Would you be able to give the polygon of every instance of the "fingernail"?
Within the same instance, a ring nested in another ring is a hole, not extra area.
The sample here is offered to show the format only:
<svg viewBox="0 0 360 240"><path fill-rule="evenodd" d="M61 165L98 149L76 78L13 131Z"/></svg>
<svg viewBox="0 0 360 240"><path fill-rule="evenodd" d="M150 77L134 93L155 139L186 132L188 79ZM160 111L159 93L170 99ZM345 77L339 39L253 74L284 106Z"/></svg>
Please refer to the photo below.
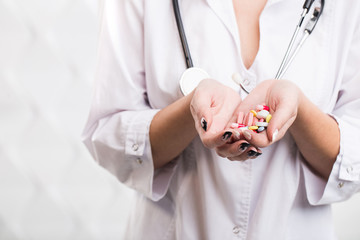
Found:
<svg viewBox="0 0 360 240"><path fill-rule="evenodd" d="M248 156L251 157L256 156L257 152L256 152L252 150L251 149L248 153Z"/></svg>
<svg viewBox="0 0 360 240"><path fill-rule="evenodd" d="M259 152L258 153L257 151L255 156L257 157L263 154Z"/></svg>
<svg viewBox="0 0 360 240"><path fill-rule="evenodd" d="M273 134L272 137L272 142L275 142L278 134L278 129L276 129Z"/></svg>
<svg viewBox="0 0 360 240"><path fill-rule="evenodd" d="M239 150L241 151L245 151L250 145L251 144L245 142L241 144Z"/></svg>
<svg viewBox="0 0 360 240"><path fill-rule="evenodd" d="M207 122L203 116L201 119L201 127L205 130L203 131L207 131Z"/></svg>
<svg viewBox="0 0 360 240"><path fill-rule="evenodd" d="M222 140L225 141L229 139L231 137L232 133L233 132L228 131L224 133L222 137Z"/></svg>
<svg viewBox="0 0 360 240"><path fill-rule="evenodd" d="M251 140L251 134L249 130L244 130L243 133L244 136L247 140Z"/></svg>
<svg viewBox="0 0 360 240"><path fill-rule="evenodd" d="M239 132L237 131L233 131L233 132L235 139L240 140L240 136L241 136Z"/></svg>

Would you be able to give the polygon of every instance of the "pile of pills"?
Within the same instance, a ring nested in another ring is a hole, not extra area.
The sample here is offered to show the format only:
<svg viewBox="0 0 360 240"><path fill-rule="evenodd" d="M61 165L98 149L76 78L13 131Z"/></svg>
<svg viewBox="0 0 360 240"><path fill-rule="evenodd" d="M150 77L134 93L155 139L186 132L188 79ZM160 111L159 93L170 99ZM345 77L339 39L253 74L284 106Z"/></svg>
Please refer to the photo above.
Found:
<svg viewBox="0 0 360 240"><path fill-rule="evenodd" d="M244 112L240 112L238 116L237 123L232 123L230 128L243 130L247 129L252 130L255 132L259 133L265 130L267 127L272 117L270 113L269 112L269 107L265 105L257 105L255 110L251 110L250 112L245 115Z"/></svg>

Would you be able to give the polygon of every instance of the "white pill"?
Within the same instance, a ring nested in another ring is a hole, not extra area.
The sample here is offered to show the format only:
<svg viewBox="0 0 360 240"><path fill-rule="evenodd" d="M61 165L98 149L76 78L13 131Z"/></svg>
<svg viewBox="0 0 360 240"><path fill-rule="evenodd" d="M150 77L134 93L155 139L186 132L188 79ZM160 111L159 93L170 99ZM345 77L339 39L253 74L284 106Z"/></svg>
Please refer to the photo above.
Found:
<svg viewBox="0 0 360 240"><path fill-rule="evenodd" d="M261 127L267 127L268 125L268 123L266 122L256 122L256 126Z"/></svg>
<svg viewBox="0 0 360 240"><path fill-rule="evenodd" d="M266 118L269 114L270 113L266 110L262 110L258 112L256 117L259 119L262 119L260 118L265 119L266 119Z"/></svg>
<svg viewBox="0 0 360 240"><path fill-rule="evenodd" d="M260 132L264 131L266 129L263 127L259 127L257 131Z"/></svg>
<svg viewBox="0 0 360 240"><path fill-rule="evenodd" d="M248 127L242 127L238 129L243 132L243 131L248 130Z"/></svg>

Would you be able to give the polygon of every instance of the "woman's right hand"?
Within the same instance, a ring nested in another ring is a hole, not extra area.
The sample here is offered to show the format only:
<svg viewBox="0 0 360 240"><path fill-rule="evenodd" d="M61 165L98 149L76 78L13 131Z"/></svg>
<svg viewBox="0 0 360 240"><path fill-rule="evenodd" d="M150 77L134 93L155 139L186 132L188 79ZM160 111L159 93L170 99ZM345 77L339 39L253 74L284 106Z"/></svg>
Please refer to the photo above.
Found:
<svg viewBox="0 0 360 240"><path fill-rule="evenodd" d="M190 105L190 109L195 122L196 129L204 145L209 148L213 148L223 144L231 137L231 134L225 132L227 126L233 115L234 111L241 102L241 98L237 92L213 79L203 79L195 90Z"/></svg>
<svg viewBox="0 0 360 240"><path fill-rule="evenodd" d="M242 100L238 92L222 84L215 80L209 79L204 79L200 83L194 91L190 107L192 115L194 119L197 132L205 147L210 148L214 148L219 155L223 157L230 157L222 154L222 150L225 145L230 143L238 149L236 155L238 160L244 160L249 158L248 152L256 149L245 140L238 137L240 136L233 136L233 131L228 127L230 122L236 122L237 119L234 118L234 112L240 104Z"/></svg>

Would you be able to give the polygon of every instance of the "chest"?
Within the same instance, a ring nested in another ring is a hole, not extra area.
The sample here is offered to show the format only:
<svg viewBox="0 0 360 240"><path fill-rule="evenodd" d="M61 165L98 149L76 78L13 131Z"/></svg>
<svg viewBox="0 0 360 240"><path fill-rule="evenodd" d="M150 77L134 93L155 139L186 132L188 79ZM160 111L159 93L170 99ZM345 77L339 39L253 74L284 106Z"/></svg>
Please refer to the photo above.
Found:
<svg viewBox="0 0 360 240"><path fill-rule="evenodd" d="M250 68L246 67L242 60L243 49L239 35L239 29L232 1L222 1L208 0L209 5L201 1L183 0L179 2L184 27L194 66L205 69L211 77L231 87L236 91L240 91L239 86L232 81L231 77L236 71L254 87L260 82L274 77L283 57L301 13L303 1L299 0L289 0L267 5L262 12L258 20L259 33L258 50ZM161 13L148 11L149 20L145 22L145 61L148 91L150 103L155 109L164 107L182 96L179 90L178 82L182 73L186 68L183 52L171 4L164 1L166 8ZM327 21L331 20L331 11L327 11L319 22L314 32L309 38L297 55L284 77L296 83L306 94L311 100L320 106L326 104L331 96L336 80L336 71L333 67L334 63L331 59L331 29L329 29ZM156 22L149 15L158 14Z"/></svg>
<svg viewBox="0 0 360 240"><path fill-rule="evenodd" d="M260 31L259 30L259 19L267 1L267 0L254 1L238 0L233 0L234 11L236 20L239 37L240 42L241 54L242 59L244 66L248 69L252 64L255 58L259 48Z"/></svg>

